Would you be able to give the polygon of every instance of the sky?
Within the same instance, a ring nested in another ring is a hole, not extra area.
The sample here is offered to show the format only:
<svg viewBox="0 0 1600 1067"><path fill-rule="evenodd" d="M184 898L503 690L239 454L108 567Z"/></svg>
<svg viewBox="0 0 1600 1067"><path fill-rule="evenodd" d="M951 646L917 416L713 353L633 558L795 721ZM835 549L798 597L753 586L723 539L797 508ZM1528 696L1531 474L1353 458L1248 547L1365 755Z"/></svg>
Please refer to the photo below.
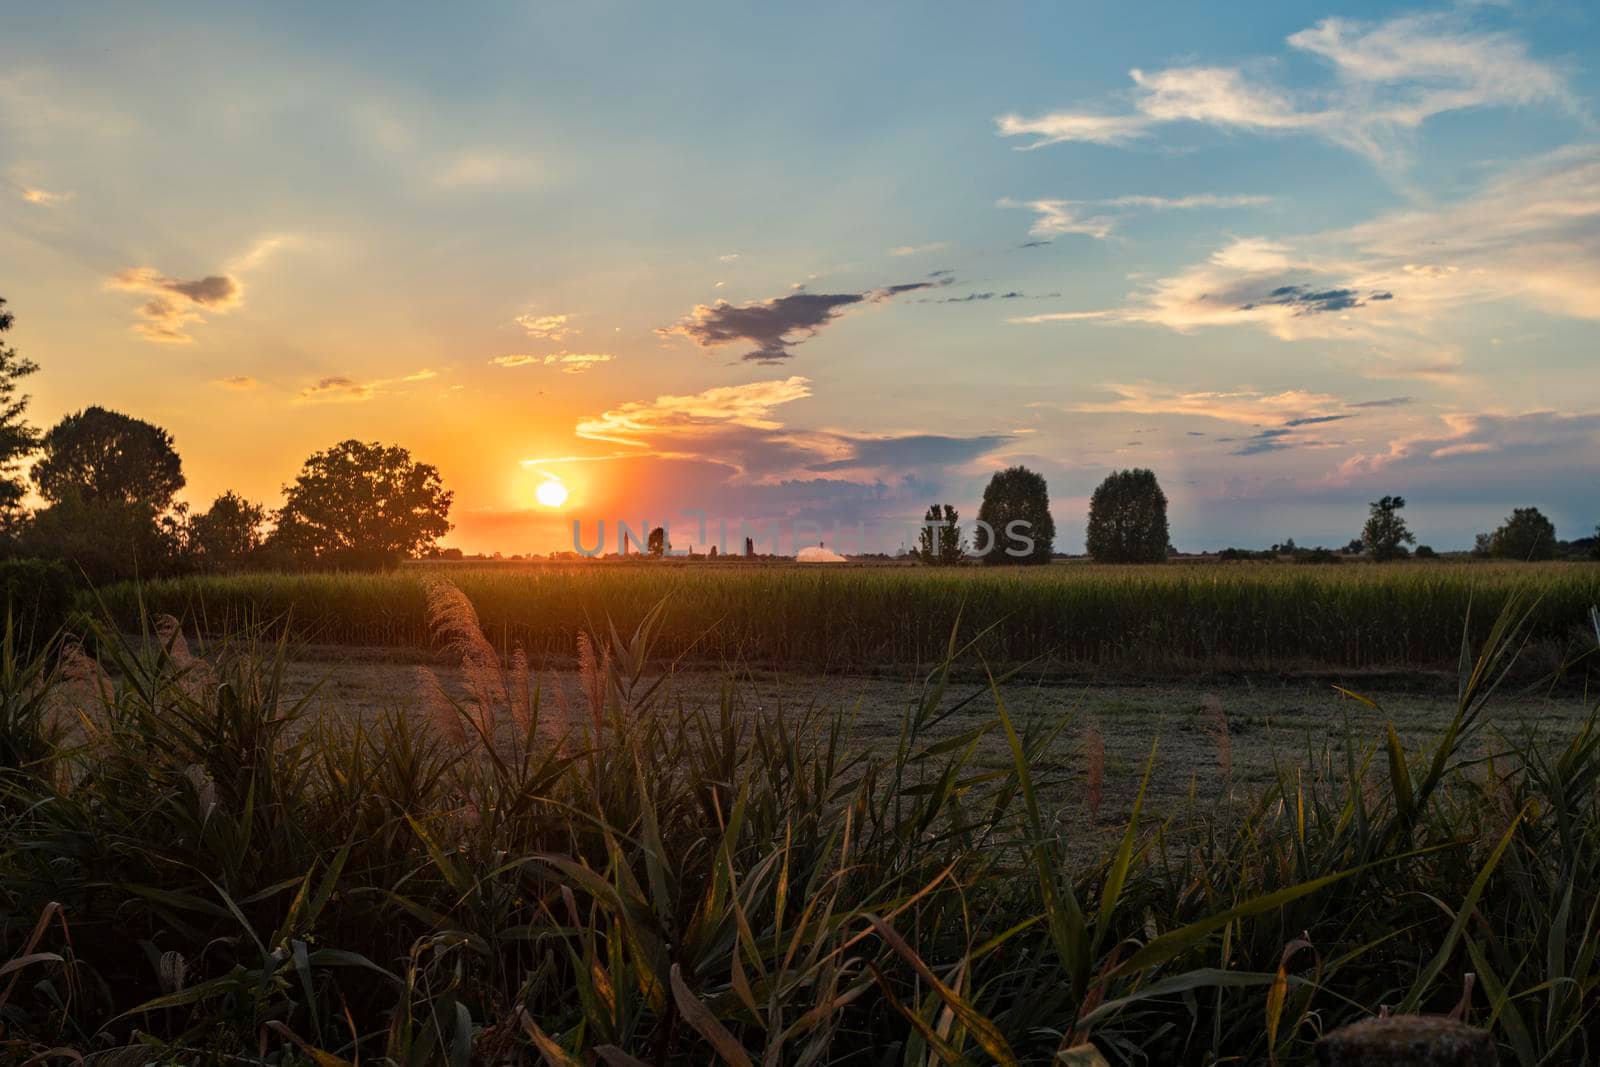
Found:
<svg viewBox="0 0 1600 1067"><path fill-rule="evenodd" d="M1020 462L1047 477L1060 550L1080 551L1088 494L1112 469L1151 467L1170 496L1173 542L1181 549L1348 542L1371 500L1400 493L1418 538L1441 549L1464 547L1518 506L1539 506L1570 539L1600 524L1600 125L1600 10L1588 3L1517 1L1447 5L1256 3L1158 3L679 5L607 3L30 5L9 10L0 39L0 291L17 320L8 340L43 368L29 383L36 423L100 403L172 431L196 509L227 489L275 507L305 457L348 437L399 444L438 468L455 495L449 546L506 554L572 548L572 521L695 526L697 519L899 530L944 501L971 518L991 473ZM535 496L552 479L569 491L558 509Z"/></svg>

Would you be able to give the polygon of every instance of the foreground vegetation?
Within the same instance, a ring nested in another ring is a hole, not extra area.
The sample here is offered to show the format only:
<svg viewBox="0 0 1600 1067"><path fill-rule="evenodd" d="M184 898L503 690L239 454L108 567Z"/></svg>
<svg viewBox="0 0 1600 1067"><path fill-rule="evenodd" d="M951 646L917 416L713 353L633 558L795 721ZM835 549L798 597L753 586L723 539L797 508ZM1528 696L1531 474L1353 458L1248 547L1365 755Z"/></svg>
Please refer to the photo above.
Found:
<svg viewBox="0 0 1600 1067"><path fill-rule="evenodd" d="M1380 1009L1452 1011L1491 1029L1510 1063L1591 1061L1600 1049L1594 1010L1600 943L1600 728L1593 714L1567 738L1528 747L1493 731L1494 696L1532 621L1515 602L1461 663L1459 709L1435 748L1414 752L1395 734L1330 742L1255 798L1201 800L1156 822L1134 807L1118 826L1097 820L1101 782L1050 780L1037 757L1069 723L1016 722L1005 709L1005 678L957 693L947 668L973 651L952 641L886 754L855 745L850 714L816 706L781 717L741 710L731 684L717 707L684 707L670 677L646 669L664 615L649 614L629 640L584 638L585 701L547 706L523 656L499 657L482 638L469 603L445 582L428 589L433 636L461 661L473 698L453 704L423 670L415 705L375 726L310 720L281 693L285 649L239 638L195 659L171 619L134 643L98 631L99 662L76 646L35 662L7 654L0 666L0 925L8 952L0 1010L7 1059L129 1050L126 1062L478 1064L1023 1063L1091 1042L1115 1062L1308 1061L1317 1034ZM969 757L987 734L1007 740L1009 767L978 770ZM1073 796L1053 811L1040 796Z"/></svg>
<svg viewBox="0 0 1600 1067"><path fill-rule="evenodd" d="M977 636L973 650L995 663L1052 662L1073 669L1138 671L1451 668L1458 657L1463 619L1472 619L1471 640L1482 641L1504 604L1522 593L1537 598L1529 628L1541 670L1564 660L1587 631L1587 608L1600 601L1600 564L1425 564L1310 566L1255 564L960 569L799 566L637 564L417 565L388 575L260 574L180 579L114 587L99 596L124 627L135 626L143 609L172 614L204 632L220 633L262 618L277 620L297 639L317 643L427 647L430 639L424 583L429 574L446 573L472 601L492 641L504 651L519 646L535 659L576 656L579 635L612 621L627 633L661 602L668 605L652 649L664 657L826 670L940 662L958 618Z"/></svg>

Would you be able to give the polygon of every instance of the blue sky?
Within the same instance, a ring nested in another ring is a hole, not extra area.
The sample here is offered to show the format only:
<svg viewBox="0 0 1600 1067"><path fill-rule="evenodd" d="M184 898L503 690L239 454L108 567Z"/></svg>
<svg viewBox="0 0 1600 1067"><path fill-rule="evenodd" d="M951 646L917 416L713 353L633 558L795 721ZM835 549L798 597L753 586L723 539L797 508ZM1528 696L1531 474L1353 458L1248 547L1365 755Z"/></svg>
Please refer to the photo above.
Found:
<svg viewBox="0 0 1600 1067"><path fill-rule="evenodd" d="M40 421L98 402L162 423L176 434L196 505L229 487L272 504L307 453L348 436L399 442L439 466L457 494L455 543L509 552L564 547L573 516L659 520L691 507L731 518L909 522L935 499L972 513L990 471L1022 461L1049 478L1063 548L1079 547L1086 495L1111 468L1152 466L1168 488L1179 547L1348 541L1374 497L1401 492L1424 541L1461 547L1516 506L1538 505L1572 538L1600 523L1600 381L1593 369L1600 296L1600 143L1594 119L1598 13L1584 4L1328 5L1074 5L501 5L163 5L157 10L39 7L10 13L0 52L0 288L16 315L15 344L44 365L33 392ZM538 508L531 489L551 476L573 489L567 512Z"/></svg>

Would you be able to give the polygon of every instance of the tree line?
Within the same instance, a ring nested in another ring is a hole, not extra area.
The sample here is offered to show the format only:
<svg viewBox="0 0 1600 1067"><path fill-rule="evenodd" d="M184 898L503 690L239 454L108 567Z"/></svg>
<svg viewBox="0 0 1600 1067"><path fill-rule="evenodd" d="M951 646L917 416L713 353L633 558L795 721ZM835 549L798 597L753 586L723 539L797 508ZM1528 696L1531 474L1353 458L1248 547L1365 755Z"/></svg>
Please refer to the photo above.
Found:
<svg viewBox="0 0 1600 1067"><path fill-rule="evenodd" d="M986 487L979 512L978 524L993 532L1020 520L1033 531L1033 551L1022 555L970 545L960 527L958 510L948 504L929 506L914 556L925 564L946 565L962 564L974 556L984 565L1023 565L1048 563L1053 555L1054 522L1050 515L1048 489L1044 477L1020 465L996 473ZM1166 497L1153 471L1136 468L1111 472L1091 496L1085 539L1088 555L1098 563L1159 563L1176 551L1170 544ZM1437 555L1430 546L1420 545L1401 513L1407 504L1403 496L1387 495L1371 503L1363 531L1339 552L1324 548L1301 549L1291 539L1262 552L1228 548L1218 555L1224 559L1278 558L1285 556L1309 562L1337 562L1345 555L1362 555L1383 563L1413 555L1423 559ZM1572 542L1558 541L1554 524L1535 507L1517 508L1496 531L1478 535L1474 556L1533 561L1583 555L1600 561L1600 525L1594 537Z"/></svg>
<svg viewBox="0 0 1600 1067"><path fill-rule="evenodd" d="M292 482L283 487L284 505L272 511L231 491L222 493L203 511L193 513L176 497L187 482L171 433L147 421L99 406L89 406L41 432L26 420L29 396L21 392L22 382L39 368L2 340L14 321L0 298L0 544L7 556L61 561L93 583L202 570L231 570L245 567L377 569L429 550L451 528L448 518L452 497L434 466L413 460L406 448L374 442L344 440L309 456Z"/></svg>

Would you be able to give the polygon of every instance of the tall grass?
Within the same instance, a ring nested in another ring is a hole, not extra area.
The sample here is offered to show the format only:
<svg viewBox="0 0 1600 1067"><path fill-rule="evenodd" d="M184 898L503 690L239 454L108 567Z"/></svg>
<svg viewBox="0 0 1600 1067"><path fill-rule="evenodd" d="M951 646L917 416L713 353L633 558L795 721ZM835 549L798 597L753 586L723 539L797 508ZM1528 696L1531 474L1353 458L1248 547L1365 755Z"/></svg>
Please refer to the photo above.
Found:
<svg viewBox="0 0 1600 1067"><path fill-rule="evenodd" d="M1308 1062L1318 1034L1384 1007L1460 1013L1493 1031L1509 1063L1593 1060L1600 912L1600 731L1593 716L1569 738L1532 748L1492 731L1495 690L1529 633L1530 615L1513 603L1461 664L1458 711L1435 749L1416 751L1395 734L1328 744L1257 797L1199 798L1186 810L1132 813L1119 827L1083 823L1077 782L1045 771L1040 756L1069 722L1017 722L1005 705L1006 676L965 688L950 673L983 642L967 628L947 633L940 660L888 744L860 744L849 711L798 703L778 711L747 707L731 681L714 706L686 706L651 650L670 613L649 611L631 636L587 634L585 707L548 706L513 654L497 678L466 627L472 605L435 590L433 622L483 676L466 706L435 693L375 724L313 719L283 692L284 646L243 634L195 656L169 623L132 640L97 634L107 678L0 657L8 765L0 773L0 1025L5 1057L124 1056L114 1062L485 1064L1043 1063L1090 1043L1114 1062ZM997 771L972 761L979 739L1003 737L1013 761Z"/></svg>
<svg viewBox="0 0 1600 1067"><path fill-rule="evenodd" d="M427 646L431 639L424 586L428 573L446 573L471 601L489 638L504 651L519 645L535 658L576 656L578 635L612 620L626 633L664 600L672 607L655 634L654 650L664 656L822 668L938 663L958 617L984 633L975 650L993 662L1014 663L1049 658L1073 668L1141 670L1454 667L1464 618L1473 620L1473 639L1480 642L1508 600L1523 593L1537 595L1530 636L1557 651L1585 626L1588 607L1600 601L1600 564L1429 564L1313 566L1246 564L1134 567L1058 566L1043 568L941 570L895 567L687 566L632 564L413 567L392 575L251 575L186 579L115 588L100 595L123 625L136 625L141 603L217 633L248 619L286 619L296 637L318 643Z"/></svg>

